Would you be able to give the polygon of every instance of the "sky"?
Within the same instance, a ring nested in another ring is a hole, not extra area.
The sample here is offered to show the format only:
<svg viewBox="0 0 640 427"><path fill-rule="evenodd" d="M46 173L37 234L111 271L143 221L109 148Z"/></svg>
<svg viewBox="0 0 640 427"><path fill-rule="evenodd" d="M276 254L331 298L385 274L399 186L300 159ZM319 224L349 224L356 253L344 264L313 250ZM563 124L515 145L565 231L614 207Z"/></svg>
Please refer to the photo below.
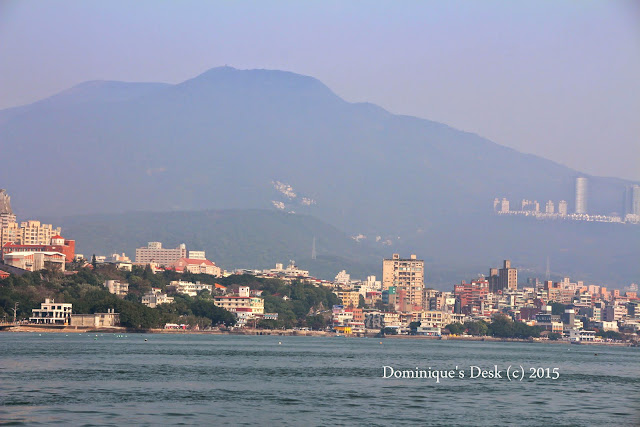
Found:
<svg viewBox="0 0 640 427"><path fill-rule="evenodd" d="M472 132L523 152L539 155L588 174L640 180L640 2L634 0L404 1L162 1L80 0L72 1L0 0L0 109L31 103L88 80L152 81L178 83L216 66L227 65L242 69L261 68L285 70L316 77L349 102L372 102L394 113L410 115L441 122L461 130Z"/></svg>

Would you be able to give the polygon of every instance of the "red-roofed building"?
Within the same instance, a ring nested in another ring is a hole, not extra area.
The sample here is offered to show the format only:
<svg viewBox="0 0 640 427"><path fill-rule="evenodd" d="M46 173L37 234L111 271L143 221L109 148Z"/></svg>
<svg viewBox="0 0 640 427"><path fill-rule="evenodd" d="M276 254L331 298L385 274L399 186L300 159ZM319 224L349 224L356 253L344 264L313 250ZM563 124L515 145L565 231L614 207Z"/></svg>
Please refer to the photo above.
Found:
<svg viewBox="0 0 640 427"><path fill-rule="evenodd" d="M56 235L52 237L49 245L17 245L11 242L6 243L2 248L2 259L4 260L6 254L17 252L56 252L61 253L65 256L65 260L67 263L72 262L75 256L75 240L67 240L59 235Z"/></svg>
<svg viewBox="0 0 640 427"><path fill-rule="evenodd" d="M0 271L0 280L3 279L8 278L10 275L11 274L5 271L1 270Z"/></svg>
<svg viewBox="0 0 640 427"><path fill-rule="evenodd" d="M171 268L175 269L176 272L182 272L186 271L195 274L207 274L212 275L216 277L221 277L223 271L217 266L212 261L204 259L197 259L181 258L171 264Z"/></svg>

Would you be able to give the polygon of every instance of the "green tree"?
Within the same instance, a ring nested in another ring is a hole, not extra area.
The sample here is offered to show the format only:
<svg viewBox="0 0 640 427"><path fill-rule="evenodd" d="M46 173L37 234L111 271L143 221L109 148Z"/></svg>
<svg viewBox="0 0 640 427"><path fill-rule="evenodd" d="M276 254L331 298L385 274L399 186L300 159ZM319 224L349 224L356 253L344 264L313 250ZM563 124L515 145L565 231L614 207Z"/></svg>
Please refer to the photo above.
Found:
<svg viewBox="0 0 640 427"><path fill-rule="evenodd" d="M452 335L460 335L464 332L465 328L461 323L457 322L456 322L446 326L446 327Z"/></svg>

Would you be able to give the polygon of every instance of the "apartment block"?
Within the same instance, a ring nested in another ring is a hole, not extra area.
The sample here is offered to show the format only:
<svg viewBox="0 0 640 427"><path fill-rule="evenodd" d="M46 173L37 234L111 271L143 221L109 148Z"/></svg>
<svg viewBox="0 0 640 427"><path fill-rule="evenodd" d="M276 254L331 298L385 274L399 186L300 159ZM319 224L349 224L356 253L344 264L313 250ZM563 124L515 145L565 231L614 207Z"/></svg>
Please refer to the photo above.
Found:
<svg viewBox="0 0 640 427"><path fill-rule="evenodd" d="M400 258L399 254L393 254L392 259L383 259L383 272L382 289L387 290L391 287L395 287L399 290L404 290L406 293L406 300L408 304L407 310L413 311L415 309L421 310L422 306L424 286L424 261L417 259L416 255L412 255L407 259Z"/></svg>

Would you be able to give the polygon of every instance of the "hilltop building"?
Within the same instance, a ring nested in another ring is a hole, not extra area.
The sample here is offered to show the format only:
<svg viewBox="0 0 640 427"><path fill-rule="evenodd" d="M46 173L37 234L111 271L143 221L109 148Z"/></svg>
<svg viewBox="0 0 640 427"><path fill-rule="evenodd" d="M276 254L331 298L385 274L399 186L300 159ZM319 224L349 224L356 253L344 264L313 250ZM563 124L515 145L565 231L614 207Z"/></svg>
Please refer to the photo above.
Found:
<svg viewBox="0 0 640 427"><path fill-rule="evenodd" d="M137 248L135 258L137 264L146 264L155 263L160 266L170 266L182 258L187 258L187 252L185 243L181 244L175 249L168 249L162 248L162 242L148 242L147 247Z"/></svg>
<svg viewBox="0 0 640 427"><path fill-rule="evenodd" d="M75 257L75 240L69 240L65 239L59 235L55 235L45 244L15 244L11 242L5 243L2 247L1 256L4 260L7 254L18 252L53 252L62 253L65 257L65 261L68 263L73 261Z"/></svg>
<svg viewBox="0 0 640 427"><path fill-rule="evenodd" d="M110 293L119 296L124 296L128 294L129 284L125 282L121 282L118 280L106 280L103 285L105 286Z"/></svg>

